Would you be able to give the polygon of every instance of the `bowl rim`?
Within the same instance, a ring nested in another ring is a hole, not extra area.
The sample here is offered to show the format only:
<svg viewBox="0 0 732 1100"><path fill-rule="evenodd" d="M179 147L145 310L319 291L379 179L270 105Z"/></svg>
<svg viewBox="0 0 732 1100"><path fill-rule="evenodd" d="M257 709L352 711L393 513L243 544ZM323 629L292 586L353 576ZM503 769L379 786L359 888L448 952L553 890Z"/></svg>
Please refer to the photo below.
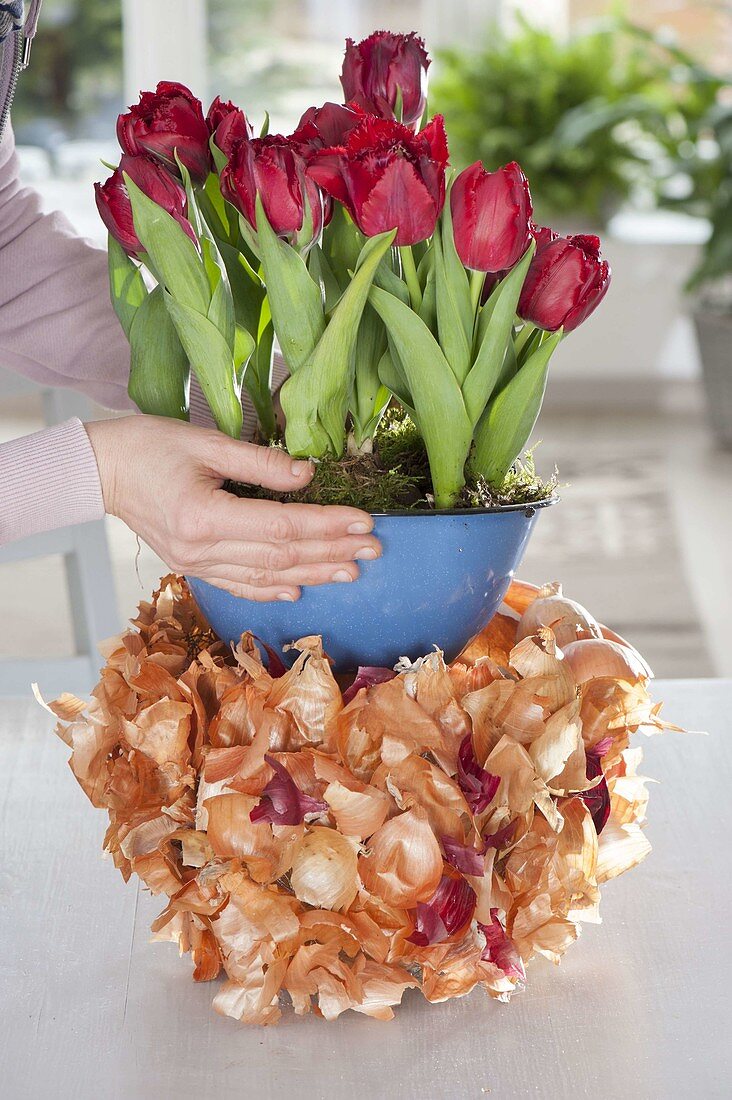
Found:
<svg viewBox="0 0 732 1100"><path fill-rule="evenodd" d="M526 512L527 518L531 518L537 509L549 507L560 502L561 498L558 494L554 494L541 500L530 502L488 506L481 508L446 509L442 510L430 509L403 509L369 513L375 519L383 519L393 517L407 517L474 516L521 511Z"/></svg>

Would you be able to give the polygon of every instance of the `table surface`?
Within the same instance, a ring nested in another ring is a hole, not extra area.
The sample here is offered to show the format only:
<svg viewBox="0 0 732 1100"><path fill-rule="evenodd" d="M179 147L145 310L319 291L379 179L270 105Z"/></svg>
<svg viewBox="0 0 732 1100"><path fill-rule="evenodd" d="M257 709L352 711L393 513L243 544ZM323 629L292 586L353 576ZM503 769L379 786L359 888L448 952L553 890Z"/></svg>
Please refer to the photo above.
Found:
<svg viewBox="0 0 732 1100"><path fill-rule="evenodd" d="M732 783L732 681L658 681L653 691L669 721L710 735L670 733L642 741L646 754L644 772L662 781L652 789L647 833L655 849L644 864L603 888L602 926L588 925L558 969L541 959L529 965L527 989L506 1005L493 1002L480 990L460 1000L432 1006L411 990L391 1023L380 1023L349 1012L333 1023L286 1014L276 1028L246 1028L212 1012L212 985L191 983L189 959L180 960L173 944L149 944L149 925L163 904L129 883L99 853L107 818L90 806L65 765L66 747L52 735L48 715L24 699L0 702L1 845L0 876L0 1093L9 1100L224 1097L353 1100L514 1097L664 1098L729 1096L730 911L729 806Z"/></svg>

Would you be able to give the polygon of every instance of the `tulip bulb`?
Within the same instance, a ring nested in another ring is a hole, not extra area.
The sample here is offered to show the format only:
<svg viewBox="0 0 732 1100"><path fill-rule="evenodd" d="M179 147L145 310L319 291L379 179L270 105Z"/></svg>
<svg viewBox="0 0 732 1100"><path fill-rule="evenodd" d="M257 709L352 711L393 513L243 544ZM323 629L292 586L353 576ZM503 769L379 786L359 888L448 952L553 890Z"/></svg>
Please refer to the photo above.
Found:
<svg viewBox="0 0 732 1100"><path fill-rule="evenodd" d="M539 592L539 596L527 607L520 620L517 632L517 643L529 636L536 635L542 627L551 629L554 634L557 645L563 649L570 644L581 639L593 638L600 639L602 635L600 626L591 614L580 604L563 596L561 583L546 584Z"/></svg>

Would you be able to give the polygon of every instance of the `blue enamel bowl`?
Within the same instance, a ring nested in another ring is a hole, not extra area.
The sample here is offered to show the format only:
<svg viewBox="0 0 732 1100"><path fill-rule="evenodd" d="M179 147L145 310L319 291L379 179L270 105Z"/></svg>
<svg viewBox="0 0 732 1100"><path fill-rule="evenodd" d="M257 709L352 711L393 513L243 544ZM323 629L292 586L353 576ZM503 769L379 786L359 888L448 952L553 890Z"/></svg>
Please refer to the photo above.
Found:
<svg viewBox="0 0 732 1100"><path fill-rule="evenodd" d="M301 637L319 633L338 673L353 670L362 665L392 667L401 656L416 658L439 646L448 661L454 659L475 634L485 627L500 605L522 557L540 510L556 501L555 497L536 504L450 512L416 511L375 515L375 533L383 545L383 557L372 562L360 562L361 574L355 583L305 587L298 602L258 603L234 596L195 577L187 580L199 606L214 631L226 642L237 642L246 629L277 649Z"/></svg>

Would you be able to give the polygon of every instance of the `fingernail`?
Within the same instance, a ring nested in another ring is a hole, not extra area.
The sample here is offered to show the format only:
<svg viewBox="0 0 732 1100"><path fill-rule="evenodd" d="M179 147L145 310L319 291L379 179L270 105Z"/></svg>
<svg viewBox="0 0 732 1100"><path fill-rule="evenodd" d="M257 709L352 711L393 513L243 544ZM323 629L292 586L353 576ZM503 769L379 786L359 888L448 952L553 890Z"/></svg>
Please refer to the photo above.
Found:
<svg viewBox="0 0 732 1100"><path fill-rule="evenodd" d="M291 464L291 472L295 477L300 478L304 476L310 469L310 462L296 461Z"/></svg>
<svg viewBox="0 0 732 1100"><path fill-rule="evenodd" d="M282 592L277 595L277 600L282 601L291 602L295 602L295 597L291 593L287 592Z"/></svg>
<svg viewBox="0 0 732 1100"><path fill-rule="evenodd" d="M336 582L351 582L353 579L350 573L344 570L340 570L334 574L332 579Z"/></svg>
<svg viewBox="0 0 732 1100"><path fill-rule="evenodd" d="M356 522L348 527L348 533L353 534L362 534L369 533L371 529L370 525L364 522Z"/></svg>
<svg viewBox="0 0 732 1100"><path fill-rule="evenodd" d="M362 547L354 555L354 559L359 560L374 560L379 556L376 550L371 547Z"/></svg>

